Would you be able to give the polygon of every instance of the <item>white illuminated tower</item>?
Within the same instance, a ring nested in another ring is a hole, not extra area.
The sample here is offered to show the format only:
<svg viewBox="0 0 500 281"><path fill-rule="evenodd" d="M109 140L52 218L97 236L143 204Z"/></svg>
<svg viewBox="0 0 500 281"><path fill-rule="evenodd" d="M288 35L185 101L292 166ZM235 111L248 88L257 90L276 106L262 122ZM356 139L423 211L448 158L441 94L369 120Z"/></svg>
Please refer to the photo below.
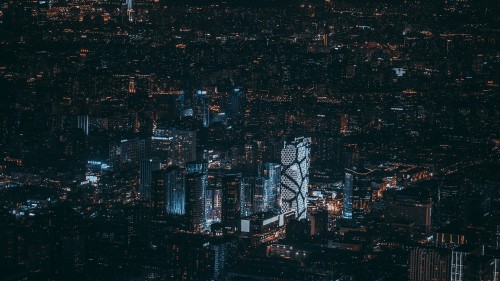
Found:
<svg viewBox="0 0 500 281"><path fill-rule="evenodd" d="M308 187L309 174L311 138L300 137L290 142L285 142L281 154L281 186L280 184L281 207L282 211L287 211L291 210L295 211L297 219L307 219L307 213Z"/></svg>

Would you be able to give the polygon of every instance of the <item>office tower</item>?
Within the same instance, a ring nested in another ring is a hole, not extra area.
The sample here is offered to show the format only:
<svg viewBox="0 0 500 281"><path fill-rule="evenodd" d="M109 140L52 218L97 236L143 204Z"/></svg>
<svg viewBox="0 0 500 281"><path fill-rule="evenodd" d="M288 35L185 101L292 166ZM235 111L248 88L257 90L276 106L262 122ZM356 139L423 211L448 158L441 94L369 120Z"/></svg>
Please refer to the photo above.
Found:
<svg viewBox="0 0 500 281"><path fill-rule="evenodd" d="M370 211L372 196L372 176L373 170L352 168L354 169L346 169L343 189L344 193L343 218L347 219L362 220Z"/></svg>
<svg viewBox="0 0 500 281"><path fill-rule="evenodd" d="M166 190L168 182L166 170L156 170L151 173L151 179L152 177L151 186L151 210L152 222L158 223L165 222L167 214L166 209Z"/></svg>
<svg viewBox="0 0 500 281"><path fill-rule="evenodd" d="M87 135L89 134L89 116L87 115L77 116L77 126L78 128L83 130L86 136Z"/></svg>
<svg viewBox="0 0 500 281"><path fill-rule="evenodd" d="M240 195L241 207L241 211L240 209L241 216L249 216L256 213L266 211L265 206L264 198L266 184L265 186L266 181L260 177L246 177L242 179Z"/></svg>
<svg viewBox="0 0 500 281"><path fill-rule="evenodd" d="M140 162L145 156L145 139L133 138L135 139L127 139L121 140L119 152L120 162L122 164L135 166L139 166Z"/></svg>
<svg viewBox="0 0 500 281"><path fill-rule="evenodd" d="M254 213L262 212L266 211L265 204L265 189L266 187L264 178L258 177L254 178L253 192L252 213L256 214Z"/></svg>
<svg viewBox="0 0 500 281"><path fill-rule="evenodd" d="M451 262L450 275L451 281L477 280L486 280L484 279L467 279L466 272L470 267L468 263L469 259L467 258L474 255L482 256L484 247L470 244L465 244L467 245L462 245L453 249L451 253Z"/></svg>
<svg viewBox="0 0 500 281"><path fill-rule="evenodd" d="M269 211L277 209L279 205L279 197L278 195L280 187L281 179L281 168L280 164L274 163L264 163L261 167L260 175L264 180L264 184L263 207L265 211Z"/></svg>
<svg viewBox="0 0 500 281"><path fill-rule="evenodd" d="M202 91L200 90L196 92L194 99L194 106L195 118L197 121L201 121L203 127L208 128L210 124L210 116L209 101L209 97L207 93L207 91Z"/></svg>
<svg viewBox="0 0 500 281"><path fill-rule="evenodd" d="M150 200L151 198L151 193L152 173L155 171L160 170L161 166L161 162L159 160L155 159L146 159L141 161L140 170L140 186L139 190L141 198L141 199L146 200Z"/></svg>
<svg viewBox="0 0 500 281"><path fill-rule="evenodd" d="M244 95L242 91L238 88L234 88L231 93L229 102L229 106L231 118L235 119L240 116L243 110L243 106L242 103L244 100Z"/></svg>
<svg viewBox="0 0 500 281"><path fill-rule="evenodd" d="M209 172L208 177L208 184L205 203L206 205L206 218L208 225L215 223L221 222L221 215L222 193L222 174L217 171L215 172Z"/></svg>
<svg viewBox="0 0 500 281"><path fill-rule="evenodd" d="M222 275L223 276L228 265L234 264L237 259L239 252L238 243L238 239L223 239L219 240L215 240L210 242L207 248L211 250L213 254L213 262L214 260L213 269L213 276L211 280L223 280Z"/></svg>
<svg viewBox="0 0 500 281"><path fill-rule="evenodd" d="M453 250L451 256L451 277L450 281L463 281L464 266L465 260L467 253L465 253L461 251L457 251Z"/></svg>
<svg viewBox="0 0 500 281"><path fill-rule="evenodd" d="M181 91L169 91L161 94L154 95L154 98L156 115L155 115L158 127L168 127L180 125L179 124L182 113L184 105L184 93Z"/></svg>
<svg viewBox="0 0 500 281"><path fill-rule="evenodd" d="M161 159L166 162L168 166L175 166L184 167L187 162L194 161L196 160L196 132L193 131L170 129L156 129L153 136L151 138L151 154Z"/></svg>
<svg viewBox="0 0 500 281"><path fill-rule="evenodd" d="M241 172L236 174L225 174L222 178L222 192L221 217L221 222L224 230L230 233L235 232L239 228L240 210L240 192L242 177Z"/></svg>
<svg viewBox="0 0 500 281"><path fill-rule="evenodd" d="M205 214L205 199L207 183L207 175L199 172L194 172L186 175L185 180L186 187L185 188L185 221L187 230L193 232L197 233L202 232L206 229Z"/></svg>
<svg viewBox="0 0 500 281"><path fill-rule="evenodd" d="M437 281L445 281L450 280L451 276L450 271L450 255L449 250L434 248L414 248L410 254L410 272L409 281L426 281L430 280Z"/></svg>
<svg viewBox="0 0 500 281"><path fill-rule="evenodd" d="M167 168L166 170L162 170L159 174L163 180L165 190L166 210L166 214L170 216L183 215L185 211L185 170L181 168L176 166L172 166Z"/></svg>
<svg viewBox="0 0 500 281"><path fill-rule="evenodd" d="M294 210L298 220L307 218L307 207L308 185L309 178L310 152L311 138L300 137L290 142L285 142L281 154L281 163L282 167L281 176L281 188L280 192L281 200L281 205L282 211Z"/></svg>
<svg viewBox="0 0 500 281"><path fill-rule="evenodd" d="M244 178L243 178L241 183L240 200L241 206L240 213L242 217L249 216L253 214L253 199L255 190L255 178L253 177L246 177Z"/></svg>
<svg viewBox="0 0 500 281"><path fill-rule="evenodd" d="M386 207L384 213L385 220L388 222L398 222L409 221L415 223L416 226L422 227L428 230L430 229L432 217L431 218L432 208L432 202L424 201L415 199L407 198L396 198L387 197Z"/></svg>
<svg viewBox="0 0 500 281"><path fill-rule="evenodd" d="M324 232L328 230L328 224L329 222L328 217L328 213L325 209L322 209L314 211L313 212L309 214L309 219L311 227L310 232L311 236L313 236Z"/></svg>
<svg viewBox="0 0 500 281"><path fill-rule="evenodd" d="M64 131L59 137L59 142L58 144L66 160L67 159L72 161L65 162L69 165L74 165L73 167L81 171L85 170L86 156L86 147L87 145L85 136L83 131L74 128Z"/></svg>
<svg viewBox="0 0 500 281"><path fill-rule="evenodd" d="M245 171L249 174L253 174L255 173L256 157L256 149L255 144L251 143L248 143L244 145L244 149L245 167Z"/></svg>
<svg viewBox="0 0 500 281"><path fill-rule="evenodd" d="M194 131L177 130L173 130L172 135L173 133L172 154L171 161L171 165L174 165L182 167L188 162L196 160L196 132Z"/></svg>
<svg viewBox="0 0 500 281"><path fill-rule="evenodd" d="M343 187L343 210L342 217L345 219L352 219L352 200L353 186L354 182L353 175L352 173L347 173L346 171Z"/></svg>
<svg viewBox="0 0 500 281"><path fill-rule="evenodd" d="M442 225L450 224L458 219L464 219L464 204L466 192L466 186L464 180L454 179L447 179L440 182L438 189L438 212L437 212L439 224Z"/></svg>

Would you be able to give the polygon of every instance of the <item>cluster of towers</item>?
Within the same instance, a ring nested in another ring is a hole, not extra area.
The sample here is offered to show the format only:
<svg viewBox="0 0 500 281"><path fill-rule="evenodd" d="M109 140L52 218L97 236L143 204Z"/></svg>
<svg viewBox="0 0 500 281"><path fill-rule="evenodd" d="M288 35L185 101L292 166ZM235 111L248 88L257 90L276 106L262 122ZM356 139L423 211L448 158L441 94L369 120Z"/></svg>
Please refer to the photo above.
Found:
<svg viewBox="0 0 500 281"><path fill-rule="evenodd" d="M140 197L149 203L152 209L152 221L158 223L165 222L169 217L182 219L186 231L200 233L212 230L216 227L220 228L226 233L233 233L239 230L241 218L264 212L282 213L293 211L297 219L305 219L307 212L307 189L309 172L310 138L297 138L284 144L281 156L281 163L263 163L259 167L257 176L245 176L240 172L230 170L214 169L208 169L208 161L193 161L194 155L187 150L179 156L177 162L169 162L167 166L157 160L151 159L142 161L141 168Z"/></svg>

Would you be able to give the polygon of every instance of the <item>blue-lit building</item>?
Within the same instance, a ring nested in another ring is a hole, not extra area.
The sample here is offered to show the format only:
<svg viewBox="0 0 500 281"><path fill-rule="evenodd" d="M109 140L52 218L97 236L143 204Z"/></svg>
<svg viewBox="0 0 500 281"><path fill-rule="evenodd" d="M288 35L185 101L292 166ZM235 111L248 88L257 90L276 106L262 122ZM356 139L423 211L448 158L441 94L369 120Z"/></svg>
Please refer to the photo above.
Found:
<svg viewBox="0 0 500 281"><path fill-rule="evenodd" d="M372 194L373 190L372 183L372 174L373 170L369 170L364 168L355 168L351 169L346 169L343 187L344 198L342 218L349 219L360 220L370 213L371 209Z"/></svg>
<svg viewBox="0 0 500 281"><path fill-rule="evenodd" d="M166 210L166 214L170 216L174 215L184 215L185 211L185 170L181 168L176 166L172 166L161 172L162 177L164 178L165 198L166 202L165 206Z"/></svg>
<svg viewBox="0 0 500 281"><path fill-rule="evenodd" d="M281 168L280 164L276 163L265 163L261 165L260 174L263 179L263 211L270 211L274 210L278 211L279 204L278 200L278 196L281 180Z"/></svg>
<svg viewBox="0 0 500 281"><path fill-rule="evenodd" d="M208 172L208 162L200 161L193 161L186 164L186 172L187 174L194 173L200 173L207 174Z"/></svg>
<svg viewBox="0 0 500 281"><path fill-rule="evenodd" d="M185 221L186 227L188 231L197 233L204 232L207 228L205 214L205 200L207 185L207 174L197 172L186 174L185 181Z"/></svg>
<svg viewBox="0 0 500 281"><path fill-rule="evenodd" d="M209 101L209 97L207 93L207 91L201 90L197 90L195 96L194 102L195 112L195 117L197 120L202 122L203 127L207 128L210 124L210 116Z"/></svg>

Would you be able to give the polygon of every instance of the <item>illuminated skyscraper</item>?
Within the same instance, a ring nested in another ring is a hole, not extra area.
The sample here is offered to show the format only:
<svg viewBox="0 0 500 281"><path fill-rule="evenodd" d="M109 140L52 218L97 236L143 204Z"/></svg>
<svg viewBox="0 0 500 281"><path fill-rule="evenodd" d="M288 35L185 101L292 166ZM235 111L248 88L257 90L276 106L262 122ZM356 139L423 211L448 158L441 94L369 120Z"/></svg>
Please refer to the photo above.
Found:
<svg viewBox="0 0 500 281"><path fill-rule="evenodd" d="M187 162L196 160L196 132L194 131L169 129L156 129L153 136L151 138L151 154L161 159L166 162L168 166L175 166L184 167Z"/></svg>
<svg viewBox="0 0 500 281"><path fill-rule="evenodd" d="M279 205L278 198L278 194L280 186L281 180L281 168L280 164L276 163L264 163L261 167L260 175L264 180L263 185L264 183L263 192L263 207L265 211L271 211L276 209Z"/></svg>
<svg viewBox="0 0 500 281"><path fill-rule="evenodd" d="M130 165L135 166L139 166L140 162L145 156L146 152L145 145L145 139L135 138L133 139L125 139L121 140L118 151L120 162L120 164Z"/></svg>
<svg viewBox="0 0 500 281"><path fill-rule="evenodd" d="M185 170L180 168L176 166L173 166L161 171L161 176L164 184L166 205L165 203L166 215L183 215L185 210L184 206L185 202L185 181L184 183Z"/></svg>
<svg viewBox="0 0 500 281"><path fill-rule="evenodd" d="M350 173L346 172L345 175L344 183L343 188L343 210L342 217L345 219L352 219L352 203L353 181L353 175Z"/></svg>
<svg viewBox="0 0 500 281"><path fill-rule="evenodd" d="M83 130L86 136L87 135L89 134L89 116L87 115L82 115L77 117L77 126L78 128Z"/></svg>
<svg viewBox="0 0 500 281"><path fill-rule="evenodd" d="M222 217L221 221L225 231L231 232L235 232L239 228L240 210L240 192L242 177L242 173L236 174L227 174L223 176L222 181L222 190L223 194L222 199L221 213Z"/></svg>
<svg viewBox="0 0 500 281"><path fill-rule="evenodd" d="M267 207L265 204L265 196L266 180L260 177L246 177L242 179L240 195L241 211L240 209L241 216L249 216L259 212L267 211Z"/></svg>
<svg viewBox="0 0 500 281"><path fill-rule="evenodd" d="M221 222L221 214L222 192L222 173L218 172L209 172L208 177L208 183L205 201L206 219L208 225L215 223Z"/></svg>
<svg viewBox="0 0 500 281"><path fill-rule="evenodd" d="M185 220L186 226L189 231L196 232L202 232L206 229L205 210L205 199L207 183L207 175L203 173L195 172L186 175L186 179L185 181L186 185L185 194Z"/></svg>
<svg viewBox="0 0 500 281"><path fill-rule="evenodd" d="M152 173L155 171L160 170L161 166L161 162L159 160L153 159L147 159L141 161L140 170L140 187L139 191L143 200L150 200L151 198L151 193Z"/></svg>
<svg viewBox="0 0 500 281"><path fill-rule="evenodd" d="M354 219L356 220L363 219L370 211L372 195L372 174L373 170L363 169L365 168L359 169L354 168L352 169L346 169L343 190L344 194L343 213L343 218L348 219Z"/></svg>
<svg viewBox="0 0 500 281"><path fill-rule="evenodd" d="M290 142L285 142L281 154L281 164L282 168L281 173L281 188L280 192L281 200L281 207L282 211L294 210L297 219L307 219L307 213L308 185L309 178L310 152L311 138L300 137Z"/></svg>
<svg viewBox="0 0 500 281"><path fill-rule="evenodd" d="M245 177L244 179L243 177L241 184L240 197L240 201L241 207L240 212L242 217L249 216L253 214L253 204L254 188L255 178L253 177Z"/></svg>
<svg viewBox="0 0 500 281"><path fill-rule="evenodd" d="M209 97L207 93L207 91L202 91L200 90L196 92L195 97L194 103L195 111L195 118L200 121L202 121L202 125L206 128L209 127L210 123L210 116L209 101Z"/></svg>

